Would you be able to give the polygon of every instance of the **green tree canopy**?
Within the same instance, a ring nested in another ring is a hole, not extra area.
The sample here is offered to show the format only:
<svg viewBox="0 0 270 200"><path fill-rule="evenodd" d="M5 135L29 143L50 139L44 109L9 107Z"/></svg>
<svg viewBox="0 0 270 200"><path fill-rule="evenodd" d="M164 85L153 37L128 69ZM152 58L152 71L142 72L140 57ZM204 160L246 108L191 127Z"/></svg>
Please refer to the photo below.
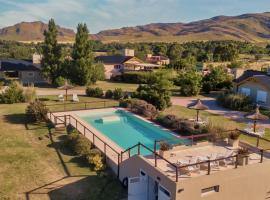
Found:
<svg viewBox="0 0 270 200"><path fill-rule="evenodd" d="M211 69L211 72L203 77L203 91L208 93L211 91L219 90L223 88L227 88L229 89L232 85L232 78L222 66L218 66Z"/></svg>
<svg viewBox="0 0 270 200"><path fill-rule="evenodd" d="M201 89L202 76L201 73L200 73L195 70L184 70L180 71L178 76L175 82L176 85L180 87L180 91L181 95L188 96L194 96L199 94Z"/></svg>

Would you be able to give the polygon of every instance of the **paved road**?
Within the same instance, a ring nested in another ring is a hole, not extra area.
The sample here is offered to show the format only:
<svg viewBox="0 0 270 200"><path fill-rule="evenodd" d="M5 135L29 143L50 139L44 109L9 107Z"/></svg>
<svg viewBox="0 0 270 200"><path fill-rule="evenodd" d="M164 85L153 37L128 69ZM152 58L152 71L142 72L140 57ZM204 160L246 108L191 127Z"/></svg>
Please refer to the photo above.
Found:
<svg viewBox="0 0 270 200"><path fill-rule="evenodd" d="M209 110L205 110L210 113L224 116L224 117L232 119L239 122L246 122L244 123L252 122L252 121L245 118L244 116L246 113L238 111L233 111L222 107L218 105L217 104L215 98L207 97L201 99L203 103L209 107ZM176 97L172 97L172 104L174 105L178 105L186 107L190 104L196 102L196 99L194 98L186 98ZM259 123L263 126L267 128L270 128L270 120L266 120L264 121L260 121Z"/></svg>

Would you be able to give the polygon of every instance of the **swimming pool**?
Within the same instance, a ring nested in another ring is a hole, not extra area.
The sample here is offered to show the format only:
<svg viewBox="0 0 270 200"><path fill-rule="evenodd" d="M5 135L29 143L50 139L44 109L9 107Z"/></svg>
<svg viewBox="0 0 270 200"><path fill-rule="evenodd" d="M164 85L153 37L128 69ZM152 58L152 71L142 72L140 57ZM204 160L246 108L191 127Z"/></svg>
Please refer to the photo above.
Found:
<svg viewBox="0 0 270 200"><path fill-rule="evenodd" d="M177 138L171 131L165 130L158 126L143 120L131 113L123 110L112 110L114 111L102 112L96 112L79 117L81 118L97 130L103 134L114 142L124 150L137 144L140 142L149 148L153 150L154 148L154 140L170 140L172 141L168 142L172 144L175 143L181 143L185 144L187 142L186 140ZM141 154L147 155L152 153L144 148L141 149ZM176 139L178 140L173 140L170 139ZM134 151L130 153L135 153ZM159 146L156 148L159 149Z"/></svg>

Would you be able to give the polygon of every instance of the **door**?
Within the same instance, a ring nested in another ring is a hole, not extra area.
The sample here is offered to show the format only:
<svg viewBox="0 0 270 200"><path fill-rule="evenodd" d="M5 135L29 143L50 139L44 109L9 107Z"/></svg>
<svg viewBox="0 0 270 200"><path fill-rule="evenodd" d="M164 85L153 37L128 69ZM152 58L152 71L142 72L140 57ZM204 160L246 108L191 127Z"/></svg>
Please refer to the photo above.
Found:
<svg viewBox="0 0 270 200"><path fill-rule="evenodd" d="M138 177L129 178L128 189L128 200L147 200L147 196L148 182L146 177L142 176Z"/></svg>
<svg viewBox="0 0 270 200"><path fill-rule="evenodd" d="M171 195L169 191L165 188L163 186L159 185L158 194L158 200L171 200Z"/></svg>

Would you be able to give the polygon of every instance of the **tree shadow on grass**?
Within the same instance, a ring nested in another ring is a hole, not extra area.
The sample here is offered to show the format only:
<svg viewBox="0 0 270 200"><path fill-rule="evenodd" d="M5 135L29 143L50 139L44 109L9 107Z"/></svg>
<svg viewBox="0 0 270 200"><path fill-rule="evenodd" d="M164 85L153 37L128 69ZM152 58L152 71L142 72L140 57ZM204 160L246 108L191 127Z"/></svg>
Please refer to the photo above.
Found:
<svg viewBox="0 0 270 200"><path fill-rule="evenodd" d="M64 160L62 155L66 153L73 153L64 146L66 140L66 136L59 136L57 141L55 141L49 128L49 134L51 143L48 147L54 148L56 152L64 170L65 176L59 179L34 189L25 193L26 200L35 199L43 195L48 195L51 200L67 200L80 199L103 200L108 200L106 199L114 200L118 200L127 196L121 197L127 193L121 188L120 184L112 173L113 172L106 171L105 174L107 174L106 177L99 176L83 175L77 175L71 174ZM80 167L90 166L86 163L86 161L79 157L72 157L69 162L74 162Z"/></svg>
<svg viewBox="0 0 270 200"><path fill-rule="evenodd" d="M27 118L25 114L12 114L8 115L4 115L4 121L8 123L17 124L26 124L30 121L27 120Z"/></svg>

